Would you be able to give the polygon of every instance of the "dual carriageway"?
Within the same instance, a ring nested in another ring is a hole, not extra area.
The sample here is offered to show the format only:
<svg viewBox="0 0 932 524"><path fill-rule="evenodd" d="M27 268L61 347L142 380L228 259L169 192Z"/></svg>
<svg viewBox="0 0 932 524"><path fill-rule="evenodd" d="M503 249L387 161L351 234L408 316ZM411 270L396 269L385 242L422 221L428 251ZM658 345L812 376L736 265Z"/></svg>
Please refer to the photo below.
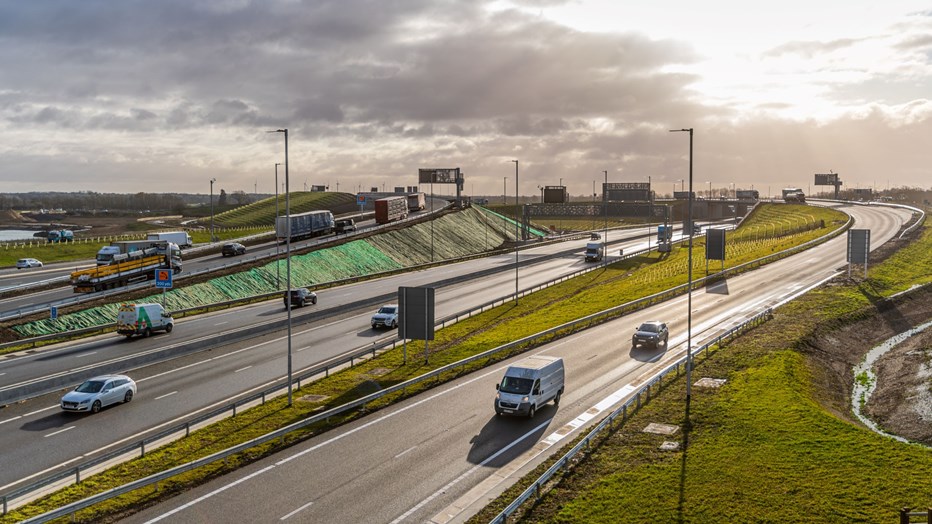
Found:
<svg viewBox="0 0 932 524"><path fill-rule="evenodd" d="M572 421L624 393L661 366L685 353L685 296L536 348L533 352L561 357L566 361L567 389L559 408L548 405L532 420L496 417L491 407L495 384L511 359L438 387L319 436L134 515L129 522L210 520L372 522L462 521L578 432ZM0 409L0 446L5 450L5 467L0 470L0 493L168 425L282 379L284 373L286 340L280 331L147 366L138 364L146 354L171 346L198 345L236 327L258 331L284 314L278 300L179 321L174 333L128 343L112 334L0 359L0 395L29 382L47 380L64 373L116 365L139 383L139 393L131 404L108 409L94 416L76 416L58 411L59 392L38 396ZM437 318L507 295L514 282L514 254L503 254L320 291L318 305L297 311L292 342L295 370L306 368L369 343L385 334L368 329L372 307L347 308L363 299L391 298L399 286L430 286L455 276L459 282L437 289ZM844 264L844 236L693 294L692 330L694 346L769 306L776 305L834 276ZM581 269L585 240L529 248L520 252L520 282L523 289ZM871 228L873 249L892 237L911 216L906 210L843 206L860 228ZM648 319L664 319L672 329L669 349L631 351L628 341L635 324ZM613 233L611 253L647 247L642 232ZM467 277L497 267L504 270L474 280Z"/></svg>

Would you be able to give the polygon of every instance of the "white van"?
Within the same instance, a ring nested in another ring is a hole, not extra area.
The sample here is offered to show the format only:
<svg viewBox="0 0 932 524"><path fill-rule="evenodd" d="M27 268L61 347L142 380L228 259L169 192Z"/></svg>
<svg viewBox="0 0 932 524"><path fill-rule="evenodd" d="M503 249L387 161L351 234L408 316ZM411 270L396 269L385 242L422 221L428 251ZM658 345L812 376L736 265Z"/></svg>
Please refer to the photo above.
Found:
<svg viewBox="0 0 932 524"><path fill-rule="evenodd" d="M119 309L116 322L117 332L121 335L128 337L139 334L148 337L152 332L159 331L172 332L174 321L170 313L164 310L160 304L154 303L144 304L122 304Z"/></svg>
<svg viewBox="0 0 932 524"><path fill-rule="evenodd" d="M545 356L533 356L522 360L508 367L502 380L496 387L497 392L494 403L494 408L497 415L505 414L524 415L533 418L537 410L544 404L551 400L558 406L564 387L564 366L562 358Z"/></svg>

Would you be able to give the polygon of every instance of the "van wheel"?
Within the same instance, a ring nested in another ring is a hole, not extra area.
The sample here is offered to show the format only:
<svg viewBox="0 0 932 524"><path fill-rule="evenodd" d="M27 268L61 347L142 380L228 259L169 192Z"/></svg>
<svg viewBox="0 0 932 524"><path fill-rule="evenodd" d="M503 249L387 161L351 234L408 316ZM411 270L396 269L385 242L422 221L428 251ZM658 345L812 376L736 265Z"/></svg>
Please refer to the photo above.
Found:
<svg viewBox="0 0 932 524"><path fill-rule="evenodd" d="M142 335L146 338L150 337L151 333L151 329L147 327L144 331Z"/></svg>
<svg viewBox="0 0 932 524"><path fill-rule="evenodd" d="M123 402L126 403L130 402L133 398L133 391L131 390L127 390L125 394Z"/></svg>
<svg viewBox="0 0 932 524"><path fill-rule="evenodd" d="M101 408L101 404L99 400L94 402L91 408L91 412L93 413L97 413L99 412Z"/></svg>
<svg viewBox="0 0 932 524"><path fill-rule="evenodd" d="M561 399L562 391L562 390L558 392L553 401L555 406L558 406Z"/></svg>
<svg viewBox="0 0 932 524"><path fill-rule="evenodd" d="M173 325L174 324L170 323L166 325L165 329L166 333L171 333L171 332L173 329Z"/></svg>
<svg viewBox="0 0 932 524"><path fill-rule="evenodd" d="M528 417L529 419L533 419L535 415L536 411L536 409L534 405L533 405L529 408Z"/></svg>

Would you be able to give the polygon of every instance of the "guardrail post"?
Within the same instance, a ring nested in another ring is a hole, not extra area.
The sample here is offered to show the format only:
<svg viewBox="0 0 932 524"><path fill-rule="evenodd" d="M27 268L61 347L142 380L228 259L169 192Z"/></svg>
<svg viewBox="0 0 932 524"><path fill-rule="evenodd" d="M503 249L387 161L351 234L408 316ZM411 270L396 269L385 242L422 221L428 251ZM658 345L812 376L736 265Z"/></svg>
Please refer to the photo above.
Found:
<svg viewBox="0 0 932 524"><path fill-rule="evenodd" d="M80 471L79 467L75 467L75 473L76 483L80 483L81 481L80 475Z"/></svg>
<svg viewBox="0 0 932 524"><path fill-rule="evenodd" d="M910 508L908 507L903 507L900 511L900 518L899 520L900 524L909 524L909 520L910 520L909 516Z"/></svg>
<svg viewBox="0 0 932 524"><path fill-rule="evenodd" d="M187 422L185 424L185 436L188 437L190 436L190 424L191 423Z"/></svg>
<svg viewBox="0 0 932 524"><path fill-rule="evenodd" d="M145 455L145 441L141 441L140 443L141 453L140 457L144 457Z"/></svg>
<svg viewBox="0 0 932 524"><path fill-rule="evenodd" d="M234 403L232 407L233 411L232 417L233 416L234 418L237 414L237 409L236 411L237 405Z"/></svg>
<svg viewBox="0 0 932 524"><path fill-rule="evenodd" d="M3 515L4 515L8 512L8 508L7 497L5 496L2 497L3 511Z"/></svg>

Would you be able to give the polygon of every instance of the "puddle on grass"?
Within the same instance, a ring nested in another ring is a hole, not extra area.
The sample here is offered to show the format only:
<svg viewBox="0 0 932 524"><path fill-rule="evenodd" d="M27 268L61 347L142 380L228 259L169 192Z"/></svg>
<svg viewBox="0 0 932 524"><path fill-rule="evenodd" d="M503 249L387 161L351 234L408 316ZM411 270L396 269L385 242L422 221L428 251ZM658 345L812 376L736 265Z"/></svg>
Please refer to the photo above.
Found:
<svg viewBox="0 0 932 524"><path fill-rule="evenodd" d="M861 412L861 408L867 403L876 386L876 375L873 370L873 365L881 356L912 336L932 327L932 320L907 331L896 335L870 350L860 364L854 368L853 372L855 377L852 395L852 407L855 414L863 423L879 434L890 437L902 442L909 442L907 439L885 432L876 426L874 422Z"/></svg>

